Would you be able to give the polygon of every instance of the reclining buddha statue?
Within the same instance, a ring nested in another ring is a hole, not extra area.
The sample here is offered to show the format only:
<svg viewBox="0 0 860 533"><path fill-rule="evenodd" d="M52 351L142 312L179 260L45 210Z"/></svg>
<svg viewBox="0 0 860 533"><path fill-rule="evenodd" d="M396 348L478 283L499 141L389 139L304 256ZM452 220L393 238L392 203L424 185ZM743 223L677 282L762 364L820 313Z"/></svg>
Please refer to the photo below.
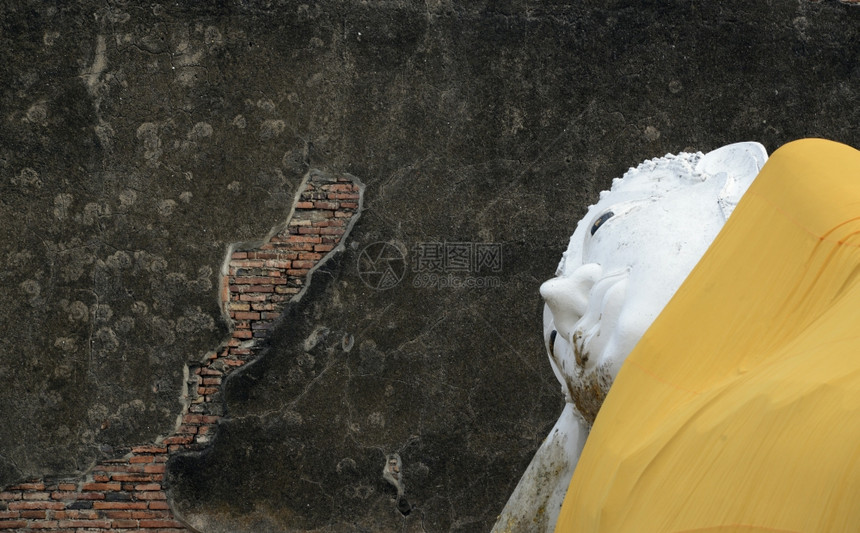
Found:
<svg viewBox="0 0 860 533"><path fill-rule="evenodd" d="M736 143L705 154L683 153L647 161L613 182L578 224L554 278L543 284L545 346L566 401L563 412L524 474L495 525L494 531L623 532L860 531L860 358L860 151L831 141L808 139L787 144L770 155L757 143Z"/></svg>

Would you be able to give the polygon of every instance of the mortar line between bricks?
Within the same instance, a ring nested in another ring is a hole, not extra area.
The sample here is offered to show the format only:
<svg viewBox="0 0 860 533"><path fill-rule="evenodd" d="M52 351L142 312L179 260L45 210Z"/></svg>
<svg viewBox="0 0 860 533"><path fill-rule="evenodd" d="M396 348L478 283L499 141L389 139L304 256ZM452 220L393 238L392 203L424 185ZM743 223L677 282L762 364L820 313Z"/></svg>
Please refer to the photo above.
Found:
<svg viewBox="0 0 860 533"><path fill-rule="evenodd" d="M261 343L290 303L299 301L304 295L315 272L342 250L363 209L365 184L347 173L337 177L312 169L302 178L286 219L274 226L263 240L230 244L219 274L219 306L230 327L228 339L197 362L184 366L183 408L173 432L150 443L134 446L122 457L102 460L78 477L55 480L33 479L11 485L0 490L0 530L70 531L84 529L95 532L160 531L164 533L183 533L196 530L184 522L170 504L164 484L168 457L173 454L198 452L211 445L215 427L223 417L222 385L227 376L258 358L261 353Z"/></svg>

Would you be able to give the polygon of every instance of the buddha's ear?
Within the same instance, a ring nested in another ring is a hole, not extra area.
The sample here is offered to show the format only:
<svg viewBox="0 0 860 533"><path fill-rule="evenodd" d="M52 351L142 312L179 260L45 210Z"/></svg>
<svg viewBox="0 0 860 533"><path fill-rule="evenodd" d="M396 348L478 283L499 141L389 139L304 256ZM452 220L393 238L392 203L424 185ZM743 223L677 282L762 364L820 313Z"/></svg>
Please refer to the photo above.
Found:
<svg viewBox="0 0 860 533"><path fill-rule="evenodd" d="M724 179L724 185L718 197L718 202L726 220L758 174L768 157L766 150L761 144L754 142L742 142L721 147L706 154L697 164L696 170L710 176L710 179Z"/></svg>

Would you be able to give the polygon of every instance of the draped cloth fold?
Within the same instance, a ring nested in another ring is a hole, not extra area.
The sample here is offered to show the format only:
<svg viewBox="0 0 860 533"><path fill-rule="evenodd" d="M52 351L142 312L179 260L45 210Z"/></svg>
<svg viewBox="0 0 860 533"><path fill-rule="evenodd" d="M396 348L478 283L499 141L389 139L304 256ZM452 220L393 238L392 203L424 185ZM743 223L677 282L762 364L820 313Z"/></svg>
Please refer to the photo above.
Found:
<svg viewBox="0 0 860 533"><path fill-rule="evenodd" d="M709 249L625 361L598 415L577 466L557 523L556 532L823 532L860 531L860 152L847 146L819 139L807 139L785 145L771 156Z"/></svg>

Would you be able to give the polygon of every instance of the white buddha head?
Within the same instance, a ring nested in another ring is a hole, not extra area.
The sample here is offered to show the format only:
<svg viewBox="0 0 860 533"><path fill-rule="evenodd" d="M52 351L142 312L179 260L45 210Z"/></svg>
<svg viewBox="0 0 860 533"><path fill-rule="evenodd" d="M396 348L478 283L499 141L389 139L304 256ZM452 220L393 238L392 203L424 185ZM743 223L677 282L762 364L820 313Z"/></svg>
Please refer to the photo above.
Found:
<svg viewBox="0 0 860 533"><path fill-rule="evenodd" d="M764 147L757 143L740 143L723 147L707 154L682 153L646 161L614 181L610 190L602 192L598 201L579 222L554 277L541 286L541 293L546 303L544 313L544 337L552 366L568 402L572 402L589 427L622 363L704 253L768 157Z"/></svg>

